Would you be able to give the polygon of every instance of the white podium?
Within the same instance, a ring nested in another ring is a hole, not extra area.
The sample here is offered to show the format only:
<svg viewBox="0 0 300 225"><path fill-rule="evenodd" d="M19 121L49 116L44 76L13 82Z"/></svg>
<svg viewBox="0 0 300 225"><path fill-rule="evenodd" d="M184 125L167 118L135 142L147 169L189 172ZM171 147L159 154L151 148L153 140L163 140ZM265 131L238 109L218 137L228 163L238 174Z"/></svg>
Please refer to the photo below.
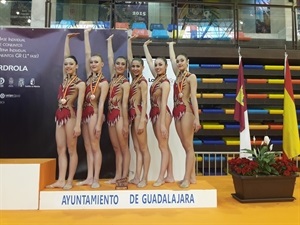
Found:
<svg viewBox="0 0 300 225"><path fill-rule="evenodd" d="M181 189L177 183L167 183L159 187L153 187L151 182L144 188L137 188L136 185L130 184L129 183L128 190L114 190L115 185L105 183L105 180L100 180L101 187L97 189L92 189L88 186L74 186L71 190L53 189L45 189L40 192L40 210L61 210L84 209L148 209L153 208L157 209L174 208L217 208L217 190L207 182L199 178L196 184L192 184L189 189Z"/></svg>
<svg viewBox="0 0 300 225"><path fill-rule="evenodd" d="M39 198L40 190L44 189L46 185L55 181L56 161L55 159L43 159L39 158L33 159L25 159L0 159L0 210L35 210L39 209Z"/></svg>

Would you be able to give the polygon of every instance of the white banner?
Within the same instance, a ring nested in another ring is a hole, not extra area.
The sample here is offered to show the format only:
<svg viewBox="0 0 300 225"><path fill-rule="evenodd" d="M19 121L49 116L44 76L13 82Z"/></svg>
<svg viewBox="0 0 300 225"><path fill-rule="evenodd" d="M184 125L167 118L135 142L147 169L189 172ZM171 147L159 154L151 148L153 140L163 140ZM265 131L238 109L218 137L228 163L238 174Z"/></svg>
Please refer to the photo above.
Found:
<svg viewBox="0 0 300 225"><path fill-rule="evenodd" d="M138 208L136 209L147 208L208 208L217 207L217 193L216 189L196 190L192 190L143 190L99 191L40 191L40 210L82 209L131 209Z"/></svg>

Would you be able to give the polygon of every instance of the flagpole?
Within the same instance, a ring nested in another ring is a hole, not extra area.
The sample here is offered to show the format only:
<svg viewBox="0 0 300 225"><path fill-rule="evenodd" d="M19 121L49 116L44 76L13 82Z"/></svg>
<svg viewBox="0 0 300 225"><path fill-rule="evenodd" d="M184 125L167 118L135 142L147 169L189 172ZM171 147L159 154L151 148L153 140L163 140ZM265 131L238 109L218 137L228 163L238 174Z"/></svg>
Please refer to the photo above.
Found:
<svg viewBox="0 0 300 225"><path fill-rule="evenodd" d="M247 108L247 94L246 96L244 77L243 66L241 53L240 46L238 47L239 63L238 77L236 93L236 98L234 114L234 120L238 121L240 126L239 132L240 136L240 156L248 158L250 155L247 153L245 153L245 149L251 150L251 144L250 135L249 124Z"/></svg>
<svg viewBox="0 0 300 225"><path fill-rule="evenodd" d="M241 53L240 46L238 48L239 61L239 65L240 64L242 56L241 57Z"/></svg>
<svg viewBox="0 0 300 225"><path fill-rule="evenodd" d="M286 44L285 46L285 56L284 69L286 69L286 62L288 55L286 49ZM284 74L285 76L285 73Z"/></svg>

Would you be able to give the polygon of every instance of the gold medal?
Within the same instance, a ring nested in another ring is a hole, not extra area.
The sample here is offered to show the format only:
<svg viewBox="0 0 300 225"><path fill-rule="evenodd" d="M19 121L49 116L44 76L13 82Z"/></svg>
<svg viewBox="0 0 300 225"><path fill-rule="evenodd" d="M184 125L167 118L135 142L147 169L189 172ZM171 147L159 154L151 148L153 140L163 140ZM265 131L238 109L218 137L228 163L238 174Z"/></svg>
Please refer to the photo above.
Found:
<svg viewBox="0 0 300 225"><path fill-rule="evenodd" d="M66 105L66 100L67 99L64 98L60 99L60 103L64 105L65 103Z"/></svg>
<svg viewBox="0 0 300 225"><path fill-rule="evenodd" d="M66 86L64 86L62 92L63 90L63 97L59 100L62 105L66 104L67 101L66 98L67 91L69 87L77 77L75 74L74 76L68 83L68 80L66 80Z"/></svg>
<svg viewBox="0 0 300 225"><path fill-rule="evenodd" d="M101 73L98 78L94 87L93 89L93 81L91 81L90 86L91 93L90 98L92 100L96 99L95 98L94 92L95 93L98 86L99 81L102 79L103 75L102 73Z"/></svg>
<svg viewBox="0 0 300 225"><path fill-rule="evenodd" d="M181 77L181 81L179 82L178 83L178 93L179 91L178 97L181 98L183 97L183 92L182 94L183 88L183 86L186 76L188 73L189 72L185 71L179 75L183 76Z"/></svg>

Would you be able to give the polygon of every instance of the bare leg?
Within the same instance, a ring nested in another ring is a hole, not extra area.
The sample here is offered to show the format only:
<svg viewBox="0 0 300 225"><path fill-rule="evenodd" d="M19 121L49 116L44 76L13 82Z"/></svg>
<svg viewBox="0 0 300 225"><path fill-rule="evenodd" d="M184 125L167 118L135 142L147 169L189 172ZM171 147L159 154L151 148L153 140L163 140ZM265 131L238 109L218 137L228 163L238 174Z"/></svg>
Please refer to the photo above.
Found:
<svg viewBox="0 0 300 225"><path fill-rule="evenodd" d="M67 144L69 156L69 171L68 178L66 184L63 188L67 190L72 188L72 184L74 176L76 172L78 162L77 147L77 137L74 137L73 132L74 132L74 128L76 121L76 119L74 118L70 118L72 119L69 119L65 127L66 128L67 140Z"/></svg>
<svg viewBox="0 0 300 225"><path fill-rule="evenodd" d="M131 126L131 134L134 146L134 149L136 153L136 162L135 175L133 179L128 182L134 184L138 185L137 184L139 183L141 174L142 166L142 159L137 138L137 135L135 129L135 124L134 122Z"/></svg>
<svg viewBox="0 0 300 225"><path fill-rule="evenodd" d="M165 179L166 184L167 183L171 183L175 181L173 171L173 160L172 155L168 144L169 160L169 161L167 169L167 175Z"/></svg>
<svg viewBox="0 0 300 225"><path fill-rule="evenodd" d="M173 168L171 168L172 164L170 166L170 155L171 153L168 145L169 137L165 138L162 137L160 127L161 121L160 123L161 118L159 116L155 124L154 125L154 132L156 137L158 141L159 147L161 151L161 166L159 176L157 180L153 185L156 186L161 186L165 181L165 175L167 171L168 169L173 170ZM171 122L171 118L169 114L167 114L166 117L166 126L169 132L169 127ZM167 174L168 181L174 180L173 176L172 178L173 173L169 171L168 172L171 174Z"/></svg>
<svg viewBox="0 0 300 225"><path fill-rule="evenodd" d="M178 121L176 121L175 125L176 129L186 153L185 174L183 180L180 185L183 189L189 187L190 183L194 183L196 182L195 173L195 169L194 165L195 161L195 157L193 143L193 137L194 133L193 126L194 115L192 113L186 112L184 116Z"/></svg>
<svg viewBox="0 0 300 225"><path fill-rule="evenodd" d="M115 184L116 182L116 180L120 179L122 176L122 155L121 150L118 139L117 135L116 126L108 126L110 139L115 153L116 163L116 170L115 177L112 179L108 181L108 183Z"/></svg>
<svg viewBox="0 0 300 225"><path fill-rule="evenodd" d="M123 121L122 117L117 121L116 126L116 131L119 144L121 150L122 158L122 177L120 178L127 178L129 174L130 157L130 153L128 143L128 137L124 137L123 134Z"/></svg>
<svg viewBox="0 0 300 225"><path fill-rule="evenodd" d="M148 122L145 122L145 129L143 133L139 134L138 133L138 124L136 121L135 126L135 131L134 129L135 134L136 134L140 152L141 164L141 171L143 168L143 175L141 180L139 180L139 182L137 186L141 188L146 186L147 185L148 177L148 173L150 165L150 159L151 159L148 147L147 134L146 123ZM137 117L136 120L140 121L140 117Z"/></svg>
<svg viewBox="0 0 300 225"><path fill-rule="evenodd" d="M58 165L59 173L58 180L52 184L46 186L46 188L63 188L66 182L65 180L67 168L67 159L66 150L67 152L66 145L66 135L64 126L57 126L56 124L56 135L55 133L56 139L57 148L58 158Z"/></svg>
<svg viewBox="0 0 300 225"><path fill-rule="evenodd" d="M93 158L93 163L94 175L92 179L92 188L96 188L100 187L99 180L100 173L102 162L102 155L100 147L100 137L97 137L95 133L95 128L97 120L98 115L96 114L94 114L91 118L89 124L89 135L91 142Z"/></svg>
<svg viewBox="0 0 300 225"><path fill-rule="evenodd" d="M87 178L83 181L78 182L76 185L80 186L83 185L91 185L93 181L93 171L94 157L93 155L91 143L88 128L88 124L86 123L85 122L82 126L82 134L84 142L85 150L86 150L87 162Z"/></svg>

